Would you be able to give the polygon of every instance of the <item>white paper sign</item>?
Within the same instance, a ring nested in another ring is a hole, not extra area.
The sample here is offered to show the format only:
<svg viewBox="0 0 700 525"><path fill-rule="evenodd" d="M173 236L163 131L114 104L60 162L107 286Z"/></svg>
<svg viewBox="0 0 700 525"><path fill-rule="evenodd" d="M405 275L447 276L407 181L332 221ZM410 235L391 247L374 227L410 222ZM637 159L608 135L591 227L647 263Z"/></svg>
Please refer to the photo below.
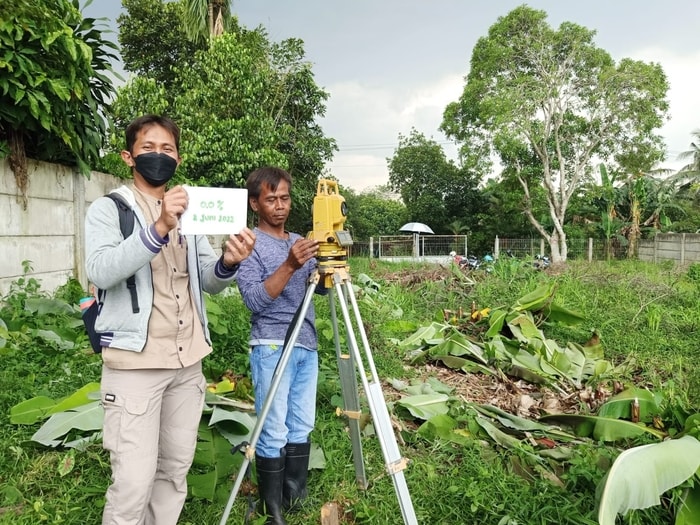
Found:
<svg viewBox="0 0 700 525"><path fill-rule="evenodd" d="M241 189L199 187L185 186L189 200L188 208L181 217L180 228L182 235L189 235L202 234L209 235L226 235L238 233L247 224L247 189Z"/></svg>

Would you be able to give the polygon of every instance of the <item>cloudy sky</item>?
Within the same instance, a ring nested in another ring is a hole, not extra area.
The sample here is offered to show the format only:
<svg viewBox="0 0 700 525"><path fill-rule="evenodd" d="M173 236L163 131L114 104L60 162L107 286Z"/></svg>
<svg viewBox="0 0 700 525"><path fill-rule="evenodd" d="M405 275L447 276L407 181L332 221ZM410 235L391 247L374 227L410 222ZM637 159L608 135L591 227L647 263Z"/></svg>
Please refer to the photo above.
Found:
<svg viewBox="0 0 700 525"><path fill-rule="evenodd" d="M438 130L445 106L460 97L474 45L496 20L524 2L505 0L234 0L232 9L243 25L251 29L262 25L274 42L292 37L304 40L307 59L312 63L317 84L330 93L326 116L320 122L326 134L336 139L339 149L328 169L344 184L359 191L388 181L387 158L393 155L400 134L406 135L414 128L443 145L448 156L453 156L455 149ZM616 61L626 57L661 64L669 80L670 120L662 129L668 149L665 167L679 168L678 153L689 149L693 130L700 129L700 98L697 94L697 70L700 63L700 40L697 36L700 4L697 0L590 0L583 2L552 0L531 0L527 5L547 12L549 25L556 27L566 20L597 31L596 44L609 52ZM118 0L98 0L85 10L86 15L107 17L114 23L122 5Z"/></svg>

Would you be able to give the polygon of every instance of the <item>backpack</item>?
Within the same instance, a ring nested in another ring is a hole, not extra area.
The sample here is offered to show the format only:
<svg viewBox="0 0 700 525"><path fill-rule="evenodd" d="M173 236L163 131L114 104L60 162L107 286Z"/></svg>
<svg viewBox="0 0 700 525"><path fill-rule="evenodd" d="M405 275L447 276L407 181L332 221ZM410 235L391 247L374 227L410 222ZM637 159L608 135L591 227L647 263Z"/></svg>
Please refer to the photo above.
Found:
<svg viewBox="0 0 700 525"><path fill-rule="evenodd" d="M97 297L93 296L82 298L80 302L82 317L92 348L95 353L101 353L102 349L100 343L101 333L96 332L95 328L95 324L104 299L105 290L97 289ZM118 209L120 228L123 238L126 239L133 231L135 218L135 214L126 201L117 194L111 193L104 195L113 200ZM138 300L134 274L126 279L126 285L130 293L133 313L139 313Z"/></svg>

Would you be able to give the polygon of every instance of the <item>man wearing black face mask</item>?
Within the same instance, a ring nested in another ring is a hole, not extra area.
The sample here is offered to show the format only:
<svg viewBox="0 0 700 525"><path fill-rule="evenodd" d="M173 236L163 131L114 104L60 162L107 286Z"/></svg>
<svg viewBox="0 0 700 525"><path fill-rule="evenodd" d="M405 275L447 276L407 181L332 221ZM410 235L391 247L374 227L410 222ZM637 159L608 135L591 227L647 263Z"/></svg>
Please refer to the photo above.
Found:
<svg viewBox="0 0 700 525"><path fill-rule="evenodd" d="M133 233L124 239L121 233L117 208L111 199L100 197L89 207L85 223L87 277L100 289L100 309L95 328L101 333L102 359L101 397L104 410L103 445L110 453L113 480L106 493L102 525L176 525L187 494L186 476L193 458L206 385L200 361L212 351L203 294L220 292L234 280L239 263L252 252L256 236L247 228L228 238L222 257L217 257L205 236L180 236L178 229L179 218L188 206L187 192L180 185L165 191L179 163L179 129L173 121L165 117L146 115L133 121L126 130L126 147L121 158L132 168L133 184L115 190L132 208L136 217ZM135 274L137 305L133 301L125 280Z"/></svg>

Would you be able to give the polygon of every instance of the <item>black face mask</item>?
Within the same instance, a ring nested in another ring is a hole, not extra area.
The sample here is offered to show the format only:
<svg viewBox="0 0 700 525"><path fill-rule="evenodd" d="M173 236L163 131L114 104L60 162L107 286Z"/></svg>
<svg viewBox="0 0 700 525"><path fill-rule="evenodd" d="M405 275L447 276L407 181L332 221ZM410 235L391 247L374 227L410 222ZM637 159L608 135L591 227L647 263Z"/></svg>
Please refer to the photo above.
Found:
<svg viewBox="0 0 700 525"><path fill-rule="evenodd" d="M154 187L158 187L167 183L173 176L177 167L177 161L169 155L163 153L149 152L133 157L135 164L136 171L142 176L147 183Z"/></svg>

